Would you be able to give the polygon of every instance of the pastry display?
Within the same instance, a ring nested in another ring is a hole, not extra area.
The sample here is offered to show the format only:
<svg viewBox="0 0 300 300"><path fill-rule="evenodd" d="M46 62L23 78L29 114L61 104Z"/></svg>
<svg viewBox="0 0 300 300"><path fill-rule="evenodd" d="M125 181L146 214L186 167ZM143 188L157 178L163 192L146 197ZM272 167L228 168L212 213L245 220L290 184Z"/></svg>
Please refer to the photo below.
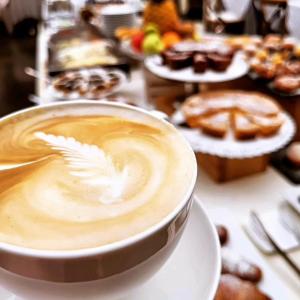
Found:
<svg viewBox="0 0 300 300"><path fill-rule="evenodd" d="M221 276L220 284L219 285L216 296L215 296L214 300L271 300L271 298L259 290L254 284L247 281L244 281L230 274L226 274Z"/></svg>
<svg viewBox="0 0 300 300"><path fill-rule="evenodd" d="M282 126L283 122L282 111L278 104L271 98L263 94L239 91L219 91L217 92L210 92L199 95L192 96L185 101L181 109L188 125L192 128L199 128L205 133L217 137L224 137L231 131L236 139L240 140L254 138L258 136L268 136L276 134Z"/></svg>
<svg viewBox="0 0 300 300"><path fill-rule="evenodd" d="M57 95L67 98L74 98L85 97L91 99L98 99L104 96L109 94L119 86L123 82L124 78L123 72L116 71L112 71L101 69L90 69L88 70L75 71L73 72L69 71L57 76L52 83L53 89L56 91Z"/></svg>
<svg viewBox="0 0 300 300"><path fill-rule="evenodd" d="M244 49L250 60L251 70L251 74L256 77L265 81L269 84L269 87L277 91L288 95L298 93L300 88L300 73L299 46L294 38L284 37L277 35L267 35L263 40L261 45L251 52Z"/></svg>

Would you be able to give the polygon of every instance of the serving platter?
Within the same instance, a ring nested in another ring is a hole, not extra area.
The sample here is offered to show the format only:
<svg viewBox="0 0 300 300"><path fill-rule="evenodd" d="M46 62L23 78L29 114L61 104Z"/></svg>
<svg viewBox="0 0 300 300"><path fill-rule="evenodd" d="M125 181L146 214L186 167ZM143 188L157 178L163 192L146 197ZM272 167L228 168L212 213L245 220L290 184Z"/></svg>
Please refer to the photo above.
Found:
<svg viewBox="0 0 300 300"><path fill-rule="evenodd" d="M284 147L294 136L296 129L294 121L287 113L283 113L284 123L277 134L269 137L259 137L249 140L239 141L241 140L236 140L231 132L223 138L219 138L208 135L204 133L199 129L194 129L182 126L178 126L178 128L191 145L194 151L226 158L239 159L255 157L274 152ZM180 110L177 110L170 120L175 124L177 123L184 122L184 118Z"/></svg>
<svg viewBox="0 0 300 300"><path fill-rule="evenodd" d="M208 70L202 74L198 74L194 72L192 67L185 68L181 70L176 71L172 70L168 67L162 64L162 58L156 55L145 58L145 65L148 70L157 76L165 79L183 82L192 83L206 83L223 82L233 80L239 78L243 76L248 73L249 67L247 60L246 62L245 55L241 52L237 52L234 57L231 64L225 72L217 72L210 70Z"/></svg>

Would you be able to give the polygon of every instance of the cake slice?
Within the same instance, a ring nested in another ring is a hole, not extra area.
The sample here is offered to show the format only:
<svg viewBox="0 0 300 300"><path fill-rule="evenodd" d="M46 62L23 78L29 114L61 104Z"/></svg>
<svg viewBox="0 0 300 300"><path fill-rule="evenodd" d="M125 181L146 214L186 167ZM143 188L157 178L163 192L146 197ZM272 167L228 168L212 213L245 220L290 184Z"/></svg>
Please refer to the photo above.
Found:
<svg viewBox="0 0 300 300"><path fill-rule="evenodd" d="M244 113L238 112L237 111L232 114L232 126L236 139L242 140L247 139L251 139L255 137L260 131L260 127L256 124L251 121Z"/></svg>
<svg viewBox="0 0 300 300"><path fill-rule="evenodd" d="M280 112L280 108L278 104L272 99L265 95L258 93L241 93L236 95L236 104L238 108L238 109L248 114L252 114L264 116L275 116Z"/></svg>
<svg viewBox="0 0 300 300"><path fill-rule="evenodd" d="M282 114L278 114L277 116L271 117L267 117L254 115L250 115L249 117L251 121L260 127L260 134L262 134L264 136L268 136L273 135L277 133L281 127L284 121Z"/></svg>
<svg viewBox="0 0 300 300"><path fill-rule="evenodd" d="M209 135L211 135L217 137L224 137L228 131L230 126L230 112L224 111L226 112L219 112L209 116L201 118L199 121L199 124L202 129L203 132Z"/></svg>

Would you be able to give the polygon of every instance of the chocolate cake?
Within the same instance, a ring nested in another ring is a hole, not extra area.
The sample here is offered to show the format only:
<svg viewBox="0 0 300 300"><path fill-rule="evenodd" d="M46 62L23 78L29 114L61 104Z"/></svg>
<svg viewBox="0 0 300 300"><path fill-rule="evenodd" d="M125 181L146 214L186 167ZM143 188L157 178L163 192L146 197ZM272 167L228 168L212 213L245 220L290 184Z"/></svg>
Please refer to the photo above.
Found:
<svg viewBox="0 0 300 300"><path fill-rule="evenodd" d="M193 64L193 68L195 73L204 73L208 67L208 62L206 56L202 54L196 54L195 56L194 54Z"/></svg>
<svg viewBox="0 0 300 300"><path fill-rule="evenodd" d="M228 68L231 63L231 58L226 56L224 56L217 54L209 54L207 57L210 68L218 72L224 72Z"/></svg>

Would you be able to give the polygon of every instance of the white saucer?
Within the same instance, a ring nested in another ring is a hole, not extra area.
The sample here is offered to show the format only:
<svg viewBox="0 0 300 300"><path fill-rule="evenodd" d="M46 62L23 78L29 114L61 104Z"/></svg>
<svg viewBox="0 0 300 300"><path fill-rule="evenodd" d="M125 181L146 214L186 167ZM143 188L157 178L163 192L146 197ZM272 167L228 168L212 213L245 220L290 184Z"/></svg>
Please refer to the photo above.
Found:
<svg viewBox="0 0 300 300"><path fill-rule="evenodd" d="M183 82L193 83L210 82L223 82L233 80L241 77L247 73L249 69L249 66L245 59L244 53L238 52L234 57L231 64L225 72L215 72L211 70L208 70L202 74L198 74L194 73L192 67L185 68L181 70L175 71L161 64L162 60L160 56L150 56L145 59L145 65L148 70L157 76L166 79L178 81Z"/></svg>
<svg viewBox="0 0 300 300"><path fill-rule="evenodd" d="M220 264L219 248L214 247L215 242L211 224L203 210L200 204L195 202L192 208L190 218L183 236L178 246L172 256L161 270L147 283L130 296L121 300L181 300L185 299L190 300L212 300L219 280ZM10 293L0 288L0 300L25 300L21 298L16 297ZM91 299L86 298L85 295L73 295L72 299L96 300L95 298ZM28 298L27 300L42 300L40 299Z"/></svg>

